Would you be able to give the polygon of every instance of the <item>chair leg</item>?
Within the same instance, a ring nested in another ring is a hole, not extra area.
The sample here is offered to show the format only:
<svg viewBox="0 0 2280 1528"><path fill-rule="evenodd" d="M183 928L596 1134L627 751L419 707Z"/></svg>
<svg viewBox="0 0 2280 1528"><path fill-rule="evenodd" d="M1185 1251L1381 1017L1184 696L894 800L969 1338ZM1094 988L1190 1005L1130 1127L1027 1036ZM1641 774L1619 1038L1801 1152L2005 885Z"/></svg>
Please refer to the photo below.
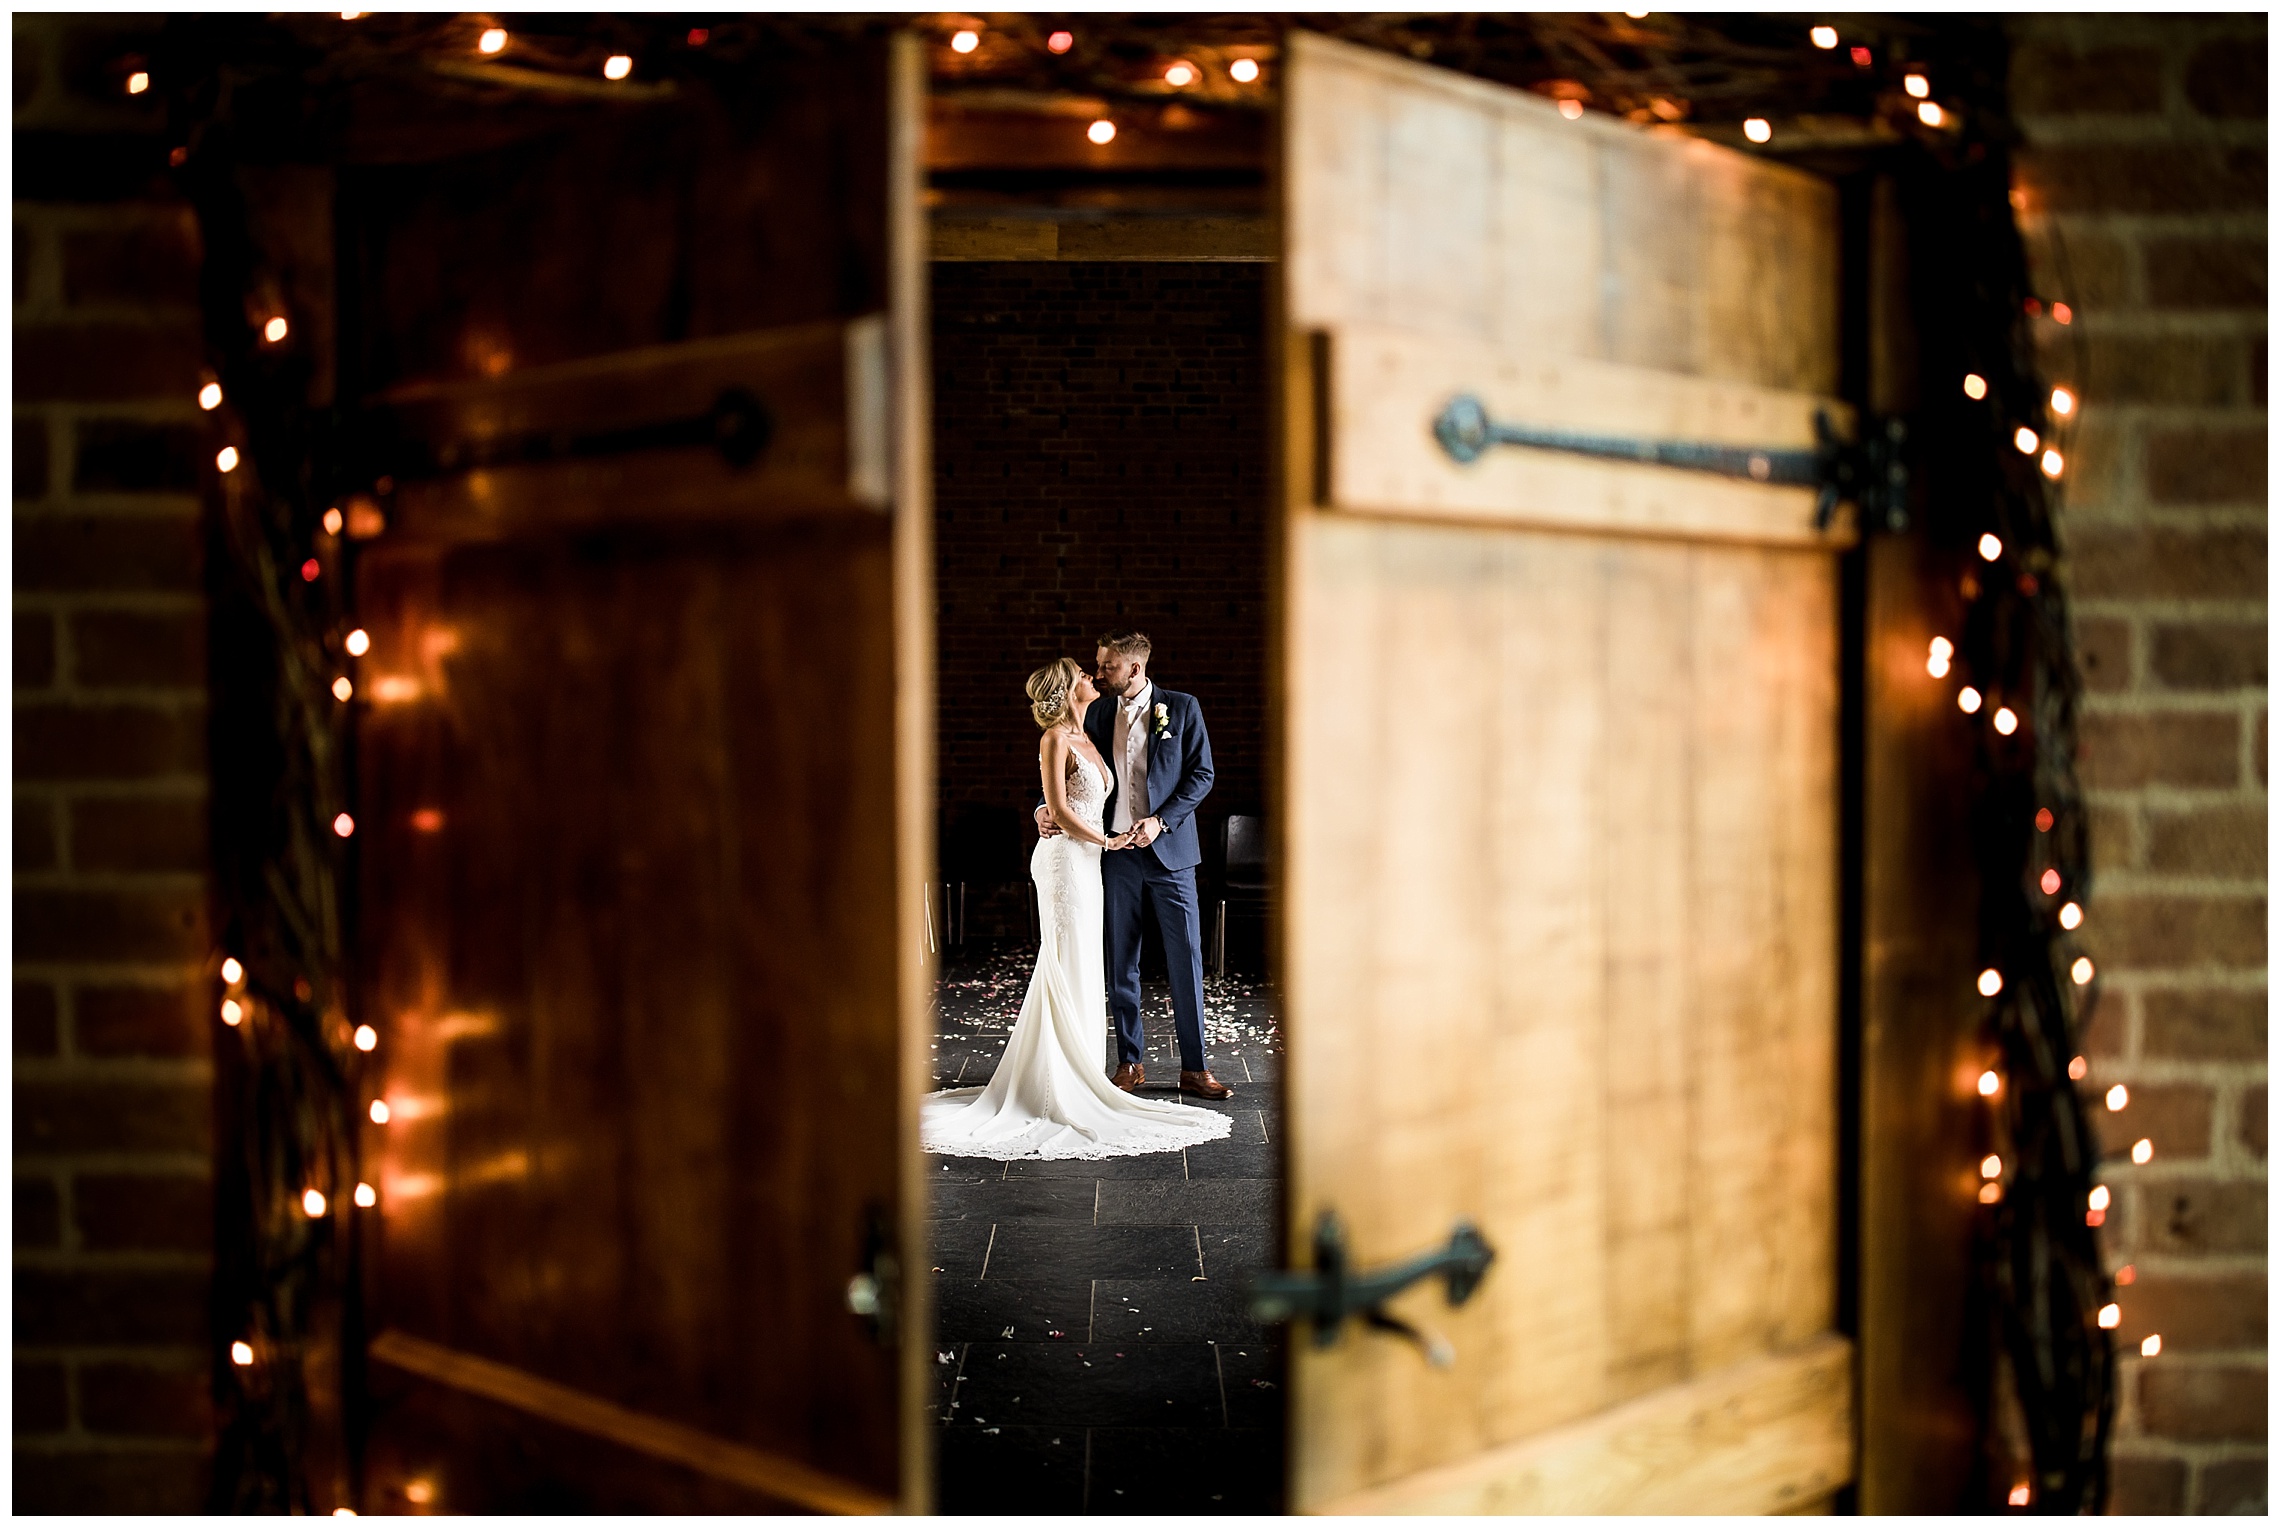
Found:
<svg viewBox="0 0 2280 1528"><path fill-rule="evenodd" d="M1215 948L1214 962L1216 974L1222 978L1226 976L1226 942L1228 907L1227 901L1223 898L1218 901L1214 944Z"/></svg>

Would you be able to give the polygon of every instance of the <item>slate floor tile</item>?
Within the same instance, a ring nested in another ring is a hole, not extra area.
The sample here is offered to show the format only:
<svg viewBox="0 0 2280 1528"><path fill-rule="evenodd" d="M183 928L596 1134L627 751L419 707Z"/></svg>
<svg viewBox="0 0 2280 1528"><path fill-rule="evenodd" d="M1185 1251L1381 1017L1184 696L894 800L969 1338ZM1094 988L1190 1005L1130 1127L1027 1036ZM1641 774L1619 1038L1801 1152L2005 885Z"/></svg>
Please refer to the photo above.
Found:
<svg viewBox="0 0 2280 1528"><path fill-rule="evenodd" d="M1234 1139L1229 1139L1187 1148L1187 1176L1194 1178L1225 1178L1274 1179L1278 1173L1279 1147L1265 1143L1247 1143Z"/></svg>
<svg viewBox="0 0 2280 1528"><path fill-rule="evenodd" d="M1260 1225L1200 1225L1196 1230L1203 1250L1204 1271L1208 1279L1243 1279L1256 1270L1275 1265L1270 1234Z"/></svg>
<svg viewBox="0 0 2280 1528"><path fill-rule="evenodd" d="M1114 1158L1095 1161L1069 1160L1047 1161L1031 1160L1006 1163L1010 1178L1113 1179L1146 1178L1180 1178L1186 1176L1186 1166L1180 1152L1159 1152L1146 1155Z"/></svg>
<svg viewBox="0 0 2280 1528"><path fill-rule="evenodd" d="M1220 1277L1200 1282L1177 1278L1144 1280L1103 1279L1093 1285L1092 1330L1095 1341L1159 1343L1207 1340L1244 1345L1264 1345L1269 1333L1249 1319L1247 1281Z"/></svg>
<svg viewBox="0 0 2280 1528"><path fill-rule="evenodd" d="M991 1262L1008 1277L1025 1276L1050 1268L1060 1277L1102 1278L1191 1277L1202 1273L1194 1229L1183 1226L1092 1226L1033 1221L999 1225Z"/></svg>
<svg viewBox="0 0 2280 1528"><path fill-rule="evenodd" d="M1092 1488L1085 1507L1089 1513L1272 1514L1281 1512L1282 1449L1279 1429L1242 1430L1103 1427L1092 1431Z"/></svg>
<svg viewBox="0 0 2280 1528"><path fill-rule="evenodd" d="M953 1427L1034 1425L1220 1427L1223 1415L1217 1359L1208 1345L1199 1343L1145 1347L1131 1345L997 1342L972 1344L959 1386Z"/></svg>
<svg viewBox="0 0 2280 1528"><path fill-rule="evenodd" d="M944 1347L953 1341L1065 1341L1078 1344L1087 1340L1094 1301L1095 1282L1089 1278L1057 1279L1041 1268L1017 1278L992 1278L985 1281L938 1279L935 1292L937 1347Z"/></svg>
<svg viewBox="0 0 2280 1528"><path fill-rule="evenodd" d="M1087 1429L1061 1426L1009 1427L991 1426L946 1429L939 1438L937 1508L945 1515L1000 1514L1074 1514L1082 1511L1086 1467Z"/></svg>
<svg viewBox="0 0 2280 1528"><path fill-rule="evenodd" d="M1265 1428L1280 1431L1284 1411L1283 1388L1285 1374L1279 1344L1272 1338L1266 1343L1221 1344L1218 1356L1229 1425L1235 1428Z"/></svg>
<svg viewBox="0 0 2280 1528"><path fill-rule="evenodd" d="M1274 1184L1262 1179L1189 1179L1185 1180L1141 1180L1102 1182L1098 1191L1097 1218L1100 1225L1214 1224L1218 1225L1267 1224L1274 1210Z"/></svg>
<svg viewBox="0 0 2280 1528"><path fill-rule="evenodd" d="M974 1183L933 1183L929 1214L937 1220L968 1219L1003 1221L1046 1219L1086 1225L1094 1220L1095 1202L1100 1190L1097 1182L1080 1179L1010 1178L1000 1175Z"/></svg>
<svg viewBox="0 0 2280 1528"><path fill-rule="evenodd" d="M983 1276L983 1265L989 1251L993 1227L990 1222L967 1220L936 1220L929 1223L928 1234L929 1268L949 1278L977 1280Z"/></svg>

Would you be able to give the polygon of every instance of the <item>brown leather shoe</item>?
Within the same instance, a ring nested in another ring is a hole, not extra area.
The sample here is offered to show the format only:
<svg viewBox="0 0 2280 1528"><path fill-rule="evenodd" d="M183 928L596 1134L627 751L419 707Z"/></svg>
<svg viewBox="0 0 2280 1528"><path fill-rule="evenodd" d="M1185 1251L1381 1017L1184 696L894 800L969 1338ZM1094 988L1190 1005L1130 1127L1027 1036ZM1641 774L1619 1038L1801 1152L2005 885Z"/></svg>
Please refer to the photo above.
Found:
<svg viewBox="0 0 2280 1528"><path fill-rule="evenodd" d="M1219 1082L1208 1069L1199 1071L1183 1070L1180 1074L1180 1092L1211 1100L1225 1100L1234 1096L1231 1088Z"/></svg>
<svg viewBox="0 0 2280 1528"><path fill-rule="evenodd" d="M1128 1092L1136 1092L1145 1082L1144 1069L1139 1062L1121 1064L1113 1076L1113 1085L1121 1090Z"/></svg>

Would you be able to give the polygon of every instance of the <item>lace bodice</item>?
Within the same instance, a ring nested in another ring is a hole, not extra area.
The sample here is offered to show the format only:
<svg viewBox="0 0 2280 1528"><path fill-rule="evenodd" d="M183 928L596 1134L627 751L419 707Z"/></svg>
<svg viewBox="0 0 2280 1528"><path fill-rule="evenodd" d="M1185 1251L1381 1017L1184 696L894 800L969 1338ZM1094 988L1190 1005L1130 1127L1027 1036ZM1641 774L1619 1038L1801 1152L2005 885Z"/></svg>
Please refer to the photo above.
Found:
<svg viewBox="0 0 2280 1528"><path fill-rule="evenodd" d="M1096 831L1102 830L1107 796L1109 792L1109 780L1102 767L1097 767L1079 751L1071 748L1066 786L1068 804L1072 812Z"/></svg>

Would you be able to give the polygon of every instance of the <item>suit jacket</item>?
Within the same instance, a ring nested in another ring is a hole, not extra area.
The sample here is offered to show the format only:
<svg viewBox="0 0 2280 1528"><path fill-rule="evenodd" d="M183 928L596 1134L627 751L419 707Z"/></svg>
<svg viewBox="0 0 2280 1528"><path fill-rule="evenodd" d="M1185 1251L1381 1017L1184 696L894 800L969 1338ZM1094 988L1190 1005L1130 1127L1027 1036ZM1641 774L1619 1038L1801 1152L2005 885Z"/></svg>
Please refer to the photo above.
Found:
<svg viewBox="0 0 2280 1528"><path fill-rule="evenodd" d="M1156 684L1145 723L1148 729L1147 790L1150 800L1132 819L1159 816L1165 829L1148 849L1118 851L1153 854L1166 870L1178 871L1201 863L1200 837L1193 820L1195 811L1208 794L1214 779L1212 755L1199 703L1192 695L1168 690ZM1104 809L1104 824L1113 822L1122 780L1112 742L1118 699L1102 695L1088 708L1083 727L1112 771L1111 791ZM1157 705L1165 709L1165 724L1160 730L1154 717Z"/></svg>

